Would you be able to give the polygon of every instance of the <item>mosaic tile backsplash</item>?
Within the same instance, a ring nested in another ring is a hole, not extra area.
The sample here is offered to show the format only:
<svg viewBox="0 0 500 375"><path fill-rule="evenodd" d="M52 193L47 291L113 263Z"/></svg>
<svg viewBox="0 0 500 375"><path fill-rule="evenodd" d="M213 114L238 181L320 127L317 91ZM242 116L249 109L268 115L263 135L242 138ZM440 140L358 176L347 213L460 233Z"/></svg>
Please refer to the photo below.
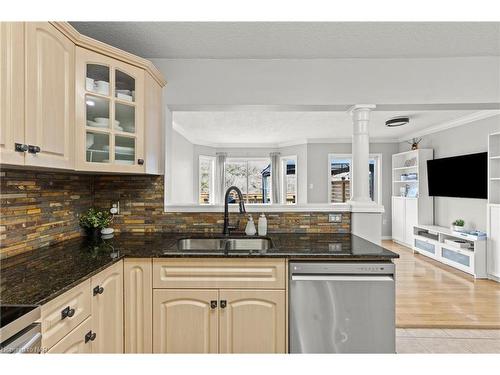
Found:
<svg viewBox="0 0 500 375"><path fill-rule="evenodd" d="M120 215L115 216L112 227L121 232L182 232L215 233L222 232L223 220L223 213L165 213L163 205L164 199L164 176L122 175L88 175L73 173L29 171L9 169L3 169L0 173L1 182L0 199L0 257L4 258L78 236L82 234L78 224L78 214L93 206L108 210L113 202L120 201ZM328 223L328 212L282 212L280 213L266 213L268 221L268 231L278 233L350 233L350 213L343 213L342 223ZM244 217L240 216L240 227L242 231L245 223ZM238 219L239 214L231 214L232 223ZM256 221L258 214L253 214Z"/></svg>

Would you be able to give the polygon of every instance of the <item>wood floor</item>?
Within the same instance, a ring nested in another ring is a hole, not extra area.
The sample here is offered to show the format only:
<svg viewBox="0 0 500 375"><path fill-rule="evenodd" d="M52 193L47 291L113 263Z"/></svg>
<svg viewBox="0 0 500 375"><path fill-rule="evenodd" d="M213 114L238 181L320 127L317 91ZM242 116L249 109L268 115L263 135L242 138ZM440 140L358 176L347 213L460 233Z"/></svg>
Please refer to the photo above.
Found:
<svg viewBox="0 0 500 375"><path fill-rule="evenodd" d="M399 254L400 258L395 261L396 265L396 324L398 328L469 328L500 329L500 283L489 280L476 280L467 274L442 264L419 254L413 254L412 250L389 241L383 241L384 247Z"/></svg>

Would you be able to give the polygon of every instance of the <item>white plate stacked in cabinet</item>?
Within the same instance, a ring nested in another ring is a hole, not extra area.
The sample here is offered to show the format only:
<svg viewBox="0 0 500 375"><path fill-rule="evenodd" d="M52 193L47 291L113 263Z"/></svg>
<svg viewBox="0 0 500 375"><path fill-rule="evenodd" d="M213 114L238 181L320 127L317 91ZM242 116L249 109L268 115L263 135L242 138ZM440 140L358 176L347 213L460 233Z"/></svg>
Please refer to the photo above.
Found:
<svg viewBox="0 0 500 375"><path fill-rule="evenodd" d="M470 274L477 278L487 278L486 265L486 242L483 238L477 239L469 236L465 236L452 231L448 228L430 225L419 225L414 227L413 250L421 254L453 267Z"/></svg>

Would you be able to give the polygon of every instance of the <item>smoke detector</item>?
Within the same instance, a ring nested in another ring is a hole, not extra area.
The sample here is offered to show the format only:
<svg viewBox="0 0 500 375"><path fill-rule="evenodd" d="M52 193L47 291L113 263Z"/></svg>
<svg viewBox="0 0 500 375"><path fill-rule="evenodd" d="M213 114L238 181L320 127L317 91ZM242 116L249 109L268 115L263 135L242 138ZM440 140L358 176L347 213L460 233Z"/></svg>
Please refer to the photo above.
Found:
<svg viewBox="0 0 500 375"><path fill-rule="evenodd" d="M388 127L397 127L405 125L409 123L410 119L409 117L405 116L400 116L389 119L385 123L385 125Z"/></svg>

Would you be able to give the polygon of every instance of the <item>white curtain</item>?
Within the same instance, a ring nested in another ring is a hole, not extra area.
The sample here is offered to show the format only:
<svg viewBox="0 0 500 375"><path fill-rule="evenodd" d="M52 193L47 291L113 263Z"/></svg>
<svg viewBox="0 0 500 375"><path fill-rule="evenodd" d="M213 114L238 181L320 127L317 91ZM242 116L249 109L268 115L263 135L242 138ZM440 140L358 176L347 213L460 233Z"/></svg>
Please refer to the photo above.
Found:
<svg viewBox="0 0 500 375"><path fill-rule="evenodd" d="M227 154L222 152L218 152L220 153L216 153L215 177L214 196L215 200L215 204L223 204L224 195L225 193L225 168L224 168L227 156Z"/></svg>
<svg viewBox="0 0 500 375"><path fill-rule="evenodd" d="M277 204L281 204L281 183L280 185L281 178L280 155L279 151L270 153L271 163L271 176L272 194L271 192L272 198L272 203Z"/></svg>

